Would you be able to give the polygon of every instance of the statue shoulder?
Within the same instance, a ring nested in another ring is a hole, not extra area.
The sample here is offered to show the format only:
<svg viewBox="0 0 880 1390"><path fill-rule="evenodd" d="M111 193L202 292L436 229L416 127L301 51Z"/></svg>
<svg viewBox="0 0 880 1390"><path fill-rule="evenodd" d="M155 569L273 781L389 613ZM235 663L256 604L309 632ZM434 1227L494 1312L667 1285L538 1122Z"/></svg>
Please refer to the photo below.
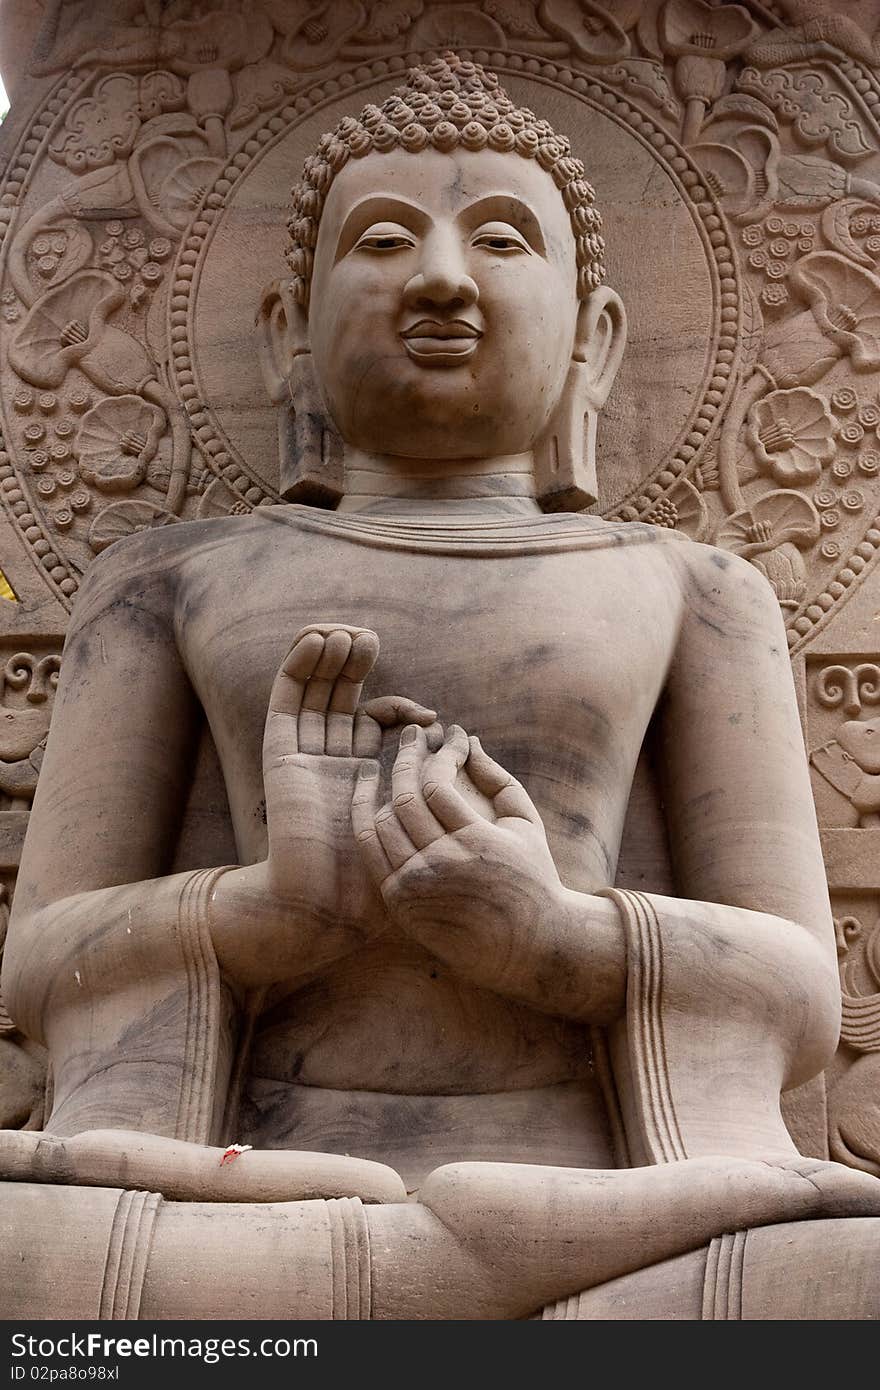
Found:
<svg viewBox="0 0 880 1390"><path fill-rule="evenodd" d="M786 647L783 618L774 591L764 575L742 557L710 545L694 542L675 547L673 554L681 570L685 601L685 626L712 626L732 637L740 636L749 630L783 638L783 651Z"/></svg>
<svg viewBox="0 0 880 1390"><path fill-rule="evenodd" d="M153 612L171 622L186 583L208 573L228 574L242 552L253 552L265 543L266 524L255 513L249 516L179 522L148 528L119 539L99 554L86 573L74 607L72 630L108 606L122 604Z"/></svg>
<svg viewBox="0 0 880 1390"><path fill-rule="evenodd" d="M712 545L695 541L675 529L637 522L625 523L625 529L604 521L598 524L607 529L608 535L621 543L644 542L635 548L642 552L649 564L660 555L670 584L677 589L689 611L700 613L707 604L731 612L761 611L781 621L778 603L772 587L763 574L742 557Z"/></svg>

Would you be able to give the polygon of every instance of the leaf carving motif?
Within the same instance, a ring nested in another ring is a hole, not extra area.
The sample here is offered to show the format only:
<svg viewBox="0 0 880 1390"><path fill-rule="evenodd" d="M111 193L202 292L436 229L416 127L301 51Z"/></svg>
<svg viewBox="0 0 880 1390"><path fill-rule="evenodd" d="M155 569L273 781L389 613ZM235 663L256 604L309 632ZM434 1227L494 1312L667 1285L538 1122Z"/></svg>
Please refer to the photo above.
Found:
<svg viewBox="0 0 880 1390"><path fill-rule="evenodd" d="M790 72L775 69L765 73L751 67L743 70L737 82L741 89L762 99L784 120L792 123L804 142L811 145L827 144L835 156L848 163L871 154L871 149L847 99L831 89L824 75L815 71Z"/></svg>

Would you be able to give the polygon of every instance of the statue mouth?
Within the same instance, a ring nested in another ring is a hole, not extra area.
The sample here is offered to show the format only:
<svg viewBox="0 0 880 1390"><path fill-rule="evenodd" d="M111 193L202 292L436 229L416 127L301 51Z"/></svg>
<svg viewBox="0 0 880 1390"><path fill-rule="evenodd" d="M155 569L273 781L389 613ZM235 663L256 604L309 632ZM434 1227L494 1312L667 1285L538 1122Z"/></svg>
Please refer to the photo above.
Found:
<svg viewBox="0 0 880 1390"><path fill-rule="evenodd" d="M431 319L422 319L400 333L406 349L412 359L424 365L437 366L459 365L474 354L482 334L480 330L466 320L456 319L443 322Z"/></svg>

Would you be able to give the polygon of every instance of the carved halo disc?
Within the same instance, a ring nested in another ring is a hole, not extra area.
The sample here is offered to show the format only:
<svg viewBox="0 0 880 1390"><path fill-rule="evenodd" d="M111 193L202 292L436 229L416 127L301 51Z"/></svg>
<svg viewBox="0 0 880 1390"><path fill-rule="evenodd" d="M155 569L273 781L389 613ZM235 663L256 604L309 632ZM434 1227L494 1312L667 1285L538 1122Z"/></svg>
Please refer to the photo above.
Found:
<svg viewBox="0 0 880 1390"><path fill-rule="evenodd" d="M623 368L601 419L599 445L600 509L608 515L627 502L644 502L643 489L655 481L665 488L699 456L726 397L736 347L739 318L735 264L720 220L689 159L649 117L604 87L548 63L526 79L514 54L490 54L490 62L515 100L534 107L571 140L597 190L608 246L608 281L623 295L629 317L629 343ZM171 350L177 386L211 466L251 502L260 491L277 498L277 428L261 379L251 324L264 285L286 271L283 256L285 211L289 190L306 155L343 114L384 98L401 80L405 65L387 75L389 63L373 82L354 83L328 97L324 86L302 95L269 126L259 129L217 181L182 244L174 293L178 307L186 299L186 346L178 339Z"/></svg>

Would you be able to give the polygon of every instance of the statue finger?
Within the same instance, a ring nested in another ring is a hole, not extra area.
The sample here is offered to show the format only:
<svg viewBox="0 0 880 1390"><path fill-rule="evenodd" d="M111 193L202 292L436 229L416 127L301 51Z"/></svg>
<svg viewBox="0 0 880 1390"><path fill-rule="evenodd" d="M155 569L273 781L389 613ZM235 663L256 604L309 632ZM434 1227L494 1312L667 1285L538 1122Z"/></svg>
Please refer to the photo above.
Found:
<svg viewBox="0 0 880 1390"><path fill-rule="evenodd" d="M440 748L426 759L423 766L423 777L430 776L434 781L452 783L467 760L470 750L468 736L460 726L453 724L449 728Z"/></svg>
<svg viewBox="0 0 880 1390"><path fill-rule="evenodd" d="M378 634L370 629L358 629L352 633L352 650L344 672L346 678L352 681L364 681L373 668L379 655L380 645Z"/></svg>
<svg viewBox="0 0 880 1390"><path fill-rule="evenodd" d="M347 658L332 687L329 699L325 733L325 753L335 756L352 756L354 740L354 721L361 697L364 681L374 665L379 651L378 635L368 629L353 630L351 632L351 645Z"/></svg>
<svg viewBox="0 0 880 1390"><path fill-rule="evenodd" d="M325 638L336 632L341 631L347 632L353 641L360 635L365 634L373 638L378 647L378 636L373 630L335 621L324 623L316 622L308 624L301 632L315 632Z"/></svg>
<svg viewBox="0 0 880 1390"><path fill-rule="evenodd" d="M347 657L338 675L330 696L328 708L332 712L354 716L360 702L363 683L375 664L379 650L379 640L375 633L367 629L354 630L350 631L351 643Z"/></svg>
<svg viewBox="0 0 880 1390"><path fill-rule="evenodd" d="M425 802L421 789L421 775L423 764L429 753L425 730L415 725L408 725L401 733L399 750L392 772L392 805L398 819L416 848L421 849L444 836L445 830Z"/></svg>
<svg viewBox="0 0 880 1390"><path fill-rule="evenodd" d="M475 787L493 802L494 811L498 818L513 817L525 819L534 824L542 824L540 814L523 786L505 769L485 752L478 737L472 736L469 741L470 751L466 770Z"/></svg>
<svg viewBox="0 0 880 1390"><path fill-rule="evenodd" d="M332 630L323 638L324 648L313 673L305 684L298 722L298 733L300 752L322 754L326 751L326 721L328 708L335 684L351 652L352 642L351 632L345 628L340 627Z"/></svg>
<svg viewBox="0 0 880 1390"><path fill-rule="evenodd" d="M351 822L354 835L370 875L376 884L381 884L393 871L381 841L375 824L379 806L380 779L378 762L371 759L364 762L359 770L351 805Z"/></svg>
<svg viewBox="0 0 880 1390"><path fill-rule="evenodd" d="M486 823L486 819L479 814L451 784L427 780L422 787L422 793L426 806L448 834L471 825L480 822Z"/></svg>
<svg viewBox="0 0 880 1390"><path fill-rule="evenodd" d="M438 751L443 744L445 733L442 725L438 720L425 727L425 735L429 752L433 753Z"/></svg>
<svg viewBox="0 0 880 1390"><path fill-rule="evenodd" d="M352 753L355 758L378 758L381 750L382 727L362 708L354 715L352 739Z"/></svg>
<svg viewBox="0 0 880 1390"><path fill-rule="evenodd" d="M350 656L353 642L351 631L340 626L323 637L324 647L315 669L307 683L303 699L303 709L324 711L328 708L335 684L341 675Z"/></svg>
<svg viewBox="0 0 880 1390"><path fill-rule="evenodd" d="M384 728L391 728L399 725L414 724L427 727L437 722L437 712L405 697L391 695L374 698L364 703L363 709Z"/></svg>
<svg viewBox="0 0 880 1390"><path fill-rule="evenodd" d="M410 860L418 851L397 816L392 804L385 804L375 816L374 824L383 849L393 870L397 870Z"/></svg>
<svg viewBox="0 0 880 1390"><path fill-rule="evenodd" d="M299 633L279 670L272 687L268 712L297 717L300 711L305 684L313 673L324 650L324 638L310 628Z"/></svg>
<svg viewBox="0 0 880 1390"><path fill-rule="evenodd" d="M468 736L460 726L454 724L448 731L442 747L423 761L421 775L421 792L427 807L447 832L453 832L484 819L467 801L454 785L455 778L467 759L469 752Z"/></svg>
<svg viewBox="0 0 880 1390"><path fill-rule="evenodd" d="M337 713L331 710L326 716L324 736L325 736L324 752L328 755L342 757L350 757L353 753L354 729L354 718L353 714Z"/></svg>

